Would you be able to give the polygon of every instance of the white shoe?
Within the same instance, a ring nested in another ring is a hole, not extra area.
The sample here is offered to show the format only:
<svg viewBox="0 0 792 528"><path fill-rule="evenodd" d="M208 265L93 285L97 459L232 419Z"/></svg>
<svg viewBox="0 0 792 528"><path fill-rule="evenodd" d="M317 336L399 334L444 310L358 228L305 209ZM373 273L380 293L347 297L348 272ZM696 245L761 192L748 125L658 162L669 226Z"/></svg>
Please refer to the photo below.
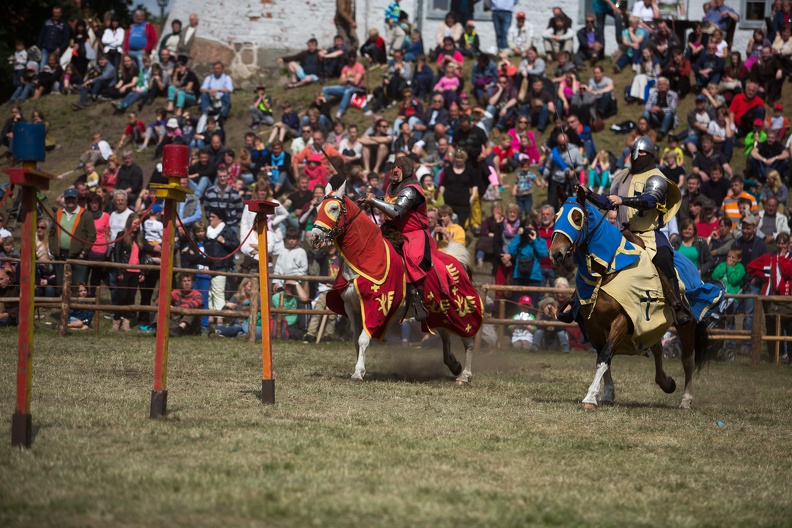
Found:
<svg viewBox="0 0 792 528"><path fill-rule="evenodd" d="M370 110L368 110L363 114L366 116L372 116L373 114L374 113Z"/></svg>

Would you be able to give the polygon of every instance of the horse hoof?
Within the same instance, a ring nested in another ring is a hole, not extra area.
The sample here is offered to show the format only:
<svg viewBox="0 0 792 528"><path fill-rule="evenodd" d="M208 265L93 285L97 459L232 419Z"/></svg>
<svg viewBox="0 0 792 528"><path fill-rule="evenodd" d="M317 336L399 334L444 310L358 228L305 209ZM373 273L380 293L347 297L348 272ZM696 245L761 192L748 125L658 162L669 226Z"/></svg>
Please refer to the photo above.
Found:
<svg viewBox="0 0 792 528"><path fill-rule="evenodd" d="M461 364L457 363L457 365L453 367L450 367L451 372L454 376L458 376L462 373L463 369Z"/></svg>
<svg viewBox="0 0 792 528"><path fill-rule="evenodd" d="M363 378L361 376L355 375L353 374L350 378L351 381L356 382L363 382Z"/></svg>
<svg viewBox="0 0 792 528"><path fill-rule="evenodd" d="M585 411L596 411L597 409L597 405L595 404L587 403L583 403L581 408Z"/></svg>
<svg viewBox="0 0 792 528"><path fill-rule="evenodd" d="M611 407L609 406L614 406L614 401L612 400L601 400L599 405Z"/></svg>
<svg viewBox="0 0 792 528"><path fill-rule="evenodd" d="M470 384L470 379L468 378L457 378L455 381L456 384L460 386L466 386Z"/></svg>
<svg viewBox="0 0 792 528"><path fill-rule="evenodd" d="M687 400L683 400L680 404L679 408L682 409L688 410L691 409L691 401Z"/></svg>
<svg viewBox="0 0 792 528"><path fill-rule="evenodd" d="M664 392L668 394L672 394L674 393L676 389L676 384L672 377L671 379L669 376L669 383L667 387L663 388Z"/></svg>

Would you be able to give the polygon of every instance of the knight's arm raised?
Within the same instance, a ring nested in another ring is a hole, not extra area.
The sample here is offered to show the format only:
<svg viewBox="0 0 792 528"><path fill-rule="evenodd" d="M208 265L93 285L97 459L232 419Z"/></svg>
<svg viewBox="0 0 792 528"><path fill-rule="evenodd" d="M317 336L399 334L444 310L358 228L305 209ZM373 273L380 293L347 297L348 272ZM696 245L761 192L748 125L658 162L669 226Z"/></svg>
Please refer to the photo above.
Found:
<svg viewBox="0 0 792 528"><path fill-rule="evenodd" d="M394 203L389 203L383 200L376 198L371 199L368 203L384 212L389 219L399 218L419 204L423 202L424 197L412 187L407 187L399 193Z"/></svg>

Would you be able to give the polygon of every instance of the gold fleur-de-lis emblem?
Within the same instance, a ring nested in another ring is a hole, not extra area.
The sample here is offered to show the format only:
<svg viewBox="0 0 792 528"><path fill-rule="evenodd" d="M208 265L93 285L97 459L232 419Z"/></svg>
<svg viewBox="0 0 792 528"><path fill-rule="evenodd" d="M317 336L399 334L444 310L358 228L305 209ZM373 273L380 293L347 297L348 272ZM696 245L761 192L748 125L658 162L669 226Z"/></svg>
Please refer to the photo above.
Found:
<svg viewBox="0 0 792 528"><path fill-rule="evenodd" d="M459 272L455 265L453 264L448 264L446 267L448 272L450 275L454 284L457 284L459 281Z"/></svg>
<svg viewBox="0 0 792 528"><path fill-rule="evenodd" d="M371 286L371 291L375 293L379 292L380 286L381 285L373 284Z"/></svg>
<svg viewBox="0 0 792 528"><path fill-rule="evenodd" d="M393 303L395 292L391 291L390 292L384 293L380 296L375 298L379 303L380 307L377 309L383 313L383 315L387 315Z"/></svg>
<svg viewBox="0 0 792 528"><path fill-rule="evenodd" d="M465 328L465 332L470 332L472 328L472 327L469 323Z"/></svg>

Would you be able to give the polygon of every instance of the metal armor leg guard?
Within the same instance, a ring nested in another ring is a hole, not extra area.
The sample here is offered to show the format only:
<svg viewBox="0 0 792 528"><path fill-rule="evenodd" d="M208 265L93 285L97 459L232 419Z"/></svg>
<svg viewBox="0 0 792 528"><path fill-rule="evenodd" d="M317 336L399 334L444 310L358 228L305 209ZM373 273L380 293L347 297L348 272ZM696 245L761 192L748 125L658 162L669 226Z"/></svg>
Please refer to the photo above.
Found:
<svg viewBox="0 0 792 528"><path fill-rule="evenodd" d="M409 285L409 291L410 301L415 313L415 319L419 322L423 322L428 316L428 312L423 302L423 291L417 286L413 284Z"/></svg>
<svg viewBox="0 0 792 528"><path fill-rule="evenodd" d="M677 325L682 326L689 324L692 320L692 315L683 300L679 288L678 281L673 263L673 255L671 249L667 247L659 247L653 262L660 273L664 292L674 312Z"/></svg>

